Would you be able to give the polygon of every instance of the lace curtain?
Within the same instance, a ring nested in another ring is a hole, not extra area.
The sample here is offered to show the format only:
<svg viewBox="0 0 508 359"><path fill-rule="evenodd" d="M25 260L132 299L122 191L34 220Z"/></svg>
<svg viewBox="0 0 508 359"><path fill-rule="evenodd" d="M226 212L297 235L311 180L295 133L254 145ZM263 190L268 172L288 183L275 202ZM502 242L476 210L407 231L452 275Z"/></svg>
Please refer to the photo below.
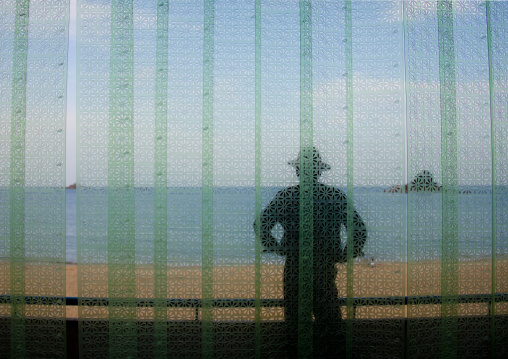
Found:
<svg viewBox="0 0 508 359"><path fill-rule="evenodd" d="M0 353L13 358L79 356L83 358L337 358L456 358L505 357L508 353L508 217L508 3L500 1L457 1L163 0L77 0L77 87L66 90L69 2L5 0L0 9ZM77 156L65 156L66 101L69 92L76 92ZM65 190L65 160L77 166L77 189ZM76 244L66 241L66 225L76 230Z"/></svg>
<svg viewBox="0 0 508 359"><path fill-rule="evenodd" d="M66 85L68 30L68 4L62 1L7 1L0 3L0 356L16 358L41 357L56 357L65 352L66 315L65 310L66 289L65 284L65 171Z"/></svg>

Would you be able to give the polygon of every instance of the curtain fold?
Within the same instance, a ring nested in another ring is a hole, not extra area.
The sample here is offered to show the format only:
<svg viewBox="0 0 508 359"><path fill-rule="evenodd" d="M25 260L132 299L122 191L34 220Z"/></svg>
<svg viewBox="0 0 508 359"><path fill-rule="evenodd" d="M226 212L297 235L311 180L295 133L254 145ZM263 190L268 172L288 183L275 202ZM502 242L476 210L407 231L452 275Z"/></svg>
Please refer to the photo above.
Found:
<svg viewBox="0 0 508 359"><path fill-rule="evenodd" d="M508 3L503 1L461 0L312 1L308 0L77 0L77 84L76 89L77 157L65 159L69 1L6 0L0 9L0 354L10 358L67 357L69 339L78 342L79 358L455 358L502 358L508 356L508 186ZM77 166L77 194L65 189L65 161ZM67 211L67 231L75 219L76 249L66 236L66 196L76 204L76 213ZM70 311L74 304L65 283L77 280L77 312ZM79 327L76 340L66 328L76 315Z"/></svg>

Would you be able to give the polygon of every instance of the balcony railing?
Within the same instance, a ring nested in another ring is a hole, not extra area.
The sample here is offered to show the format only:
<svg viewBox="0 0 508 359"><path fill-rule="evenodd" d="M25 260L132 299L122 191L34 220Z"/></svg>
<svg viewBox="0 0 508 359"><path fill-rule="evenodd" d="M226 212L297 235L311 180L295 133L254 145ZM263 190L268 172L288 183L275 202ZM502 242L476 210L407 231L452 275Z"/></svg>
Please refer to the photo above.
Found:
<svg viewBox="0 0 508 359"><path fill-rule="evenodd" d="M353 318L356 317L356 308L366 306L382 306L415 305L442 304L443 296L414 296L396 297L355 297L352 302L353 310ZM458 295L456 298L456 303L461 304L486 303L488 310L488 315L492 314L492 307L494 303L505 302L508 300L508 293L499 293L497 294L472 294ZM244 299L215 299L211 300L209 305L215 308L254 308L257 304L257 300L252 298ZM195 298L167 298L165 305L169 308L195 308L195 320L199 320L199 311L203 306L203 300ZM55 297L33 296L24 296L24 303L28 305L44 305L55 304ZM264 308L269 307L284 307L284 299L259 299L259 306ZM152 298L137 298L136 303L137 307L151 307L163 305L163 301L157 301ZM81 298L87 305L104 306L109 306L109 298ZM76 306L80 304L79 297L65 297L65 304L68 306ZM0 295L0 304L9 304L13 298L9 295ZM340 298L340 306L347 306L347 298ZM455 296L447 299L454 300Z"/></svg>

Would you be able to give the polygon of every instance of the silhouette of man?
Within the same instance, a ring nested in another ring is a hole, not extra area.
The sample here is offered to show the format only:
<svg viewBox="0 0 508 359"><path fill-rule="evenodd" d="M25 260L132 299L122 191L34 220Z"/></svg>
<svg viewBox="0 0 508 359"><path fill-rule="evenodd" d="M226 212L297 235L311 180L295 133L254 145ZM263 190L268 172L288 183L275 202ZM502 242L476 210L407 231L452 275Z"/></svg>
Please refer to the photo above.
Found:
<svg viewBox="0 0 508 359"><path fill-rule="evenodd" d="M312 309L314 314L313 335L314 358L337 358L345 353L345 341L340 329L341 321L340 302L335 282L337 271L335 263L347 262L347 248L342 248L340 234L342 224L347 228L347 204L346 195L341 190L318 182L322 172L330 169L329 165L322 161L318 150L314 147L303 152L312 155L313 174L312 178L313 210L313 298ZM300 214L300 184L281 190L262 212L260 218L260 239L265 251L273 252L286 257L283 279L284 287L284 305L288 358L297 358L298 325L299 259L300 228L299 224ZM353 210L353 257L360 255L367 236L366 227L357 212ZM280 242L270 233L278 222L282 226L284 233ZM288 163L295 168L297 176L300 177L300 154L297 159Z"/></svg>

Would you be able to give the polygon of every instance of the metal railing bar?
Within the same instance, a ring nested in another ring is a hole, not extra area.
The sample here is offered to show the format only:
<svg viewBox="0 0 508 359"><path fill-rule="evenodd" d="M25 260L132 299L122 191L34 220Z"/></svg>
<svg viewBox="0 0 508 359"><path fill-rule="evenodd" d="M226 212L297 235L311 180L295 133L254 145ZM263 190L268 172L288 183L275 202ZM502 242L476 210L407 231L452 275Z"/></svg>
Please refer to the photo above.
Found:
<svg viewBox="0 0 508 359"><path fill-rule="evenodd" d="M354 298L353 302L355 306L364 306L405 305L441 304L443 296L408 296L406 297L358 297ZM65 297L31 296L24 296L25 304L34 305L51 305L64 303L69 306L84 305L105 306L109 306L109 298ZM218 298L213 300L213 306L216 307L250 308L255 306L255 298L236 299ZM169 298L165 300L167 307L201 307L202 303L201 299L195 298ZM492 294L469 294L467 295L457 295L457 303L492 303ZM260 299L260 305L263 307L281 307L285 304L283 299L266 299ZM149 298L136 298L136 305L139 307L152 307L156 305L156 300ZM494 296L496 302L504 302L508 301L508 293L499 293ZM11 295L0 295L0 304L7 304L11 302ZM340 298L340 305L346 305L346 298ZM130 299L120 298L116 300L123 300L130 301Z"/></svg>

